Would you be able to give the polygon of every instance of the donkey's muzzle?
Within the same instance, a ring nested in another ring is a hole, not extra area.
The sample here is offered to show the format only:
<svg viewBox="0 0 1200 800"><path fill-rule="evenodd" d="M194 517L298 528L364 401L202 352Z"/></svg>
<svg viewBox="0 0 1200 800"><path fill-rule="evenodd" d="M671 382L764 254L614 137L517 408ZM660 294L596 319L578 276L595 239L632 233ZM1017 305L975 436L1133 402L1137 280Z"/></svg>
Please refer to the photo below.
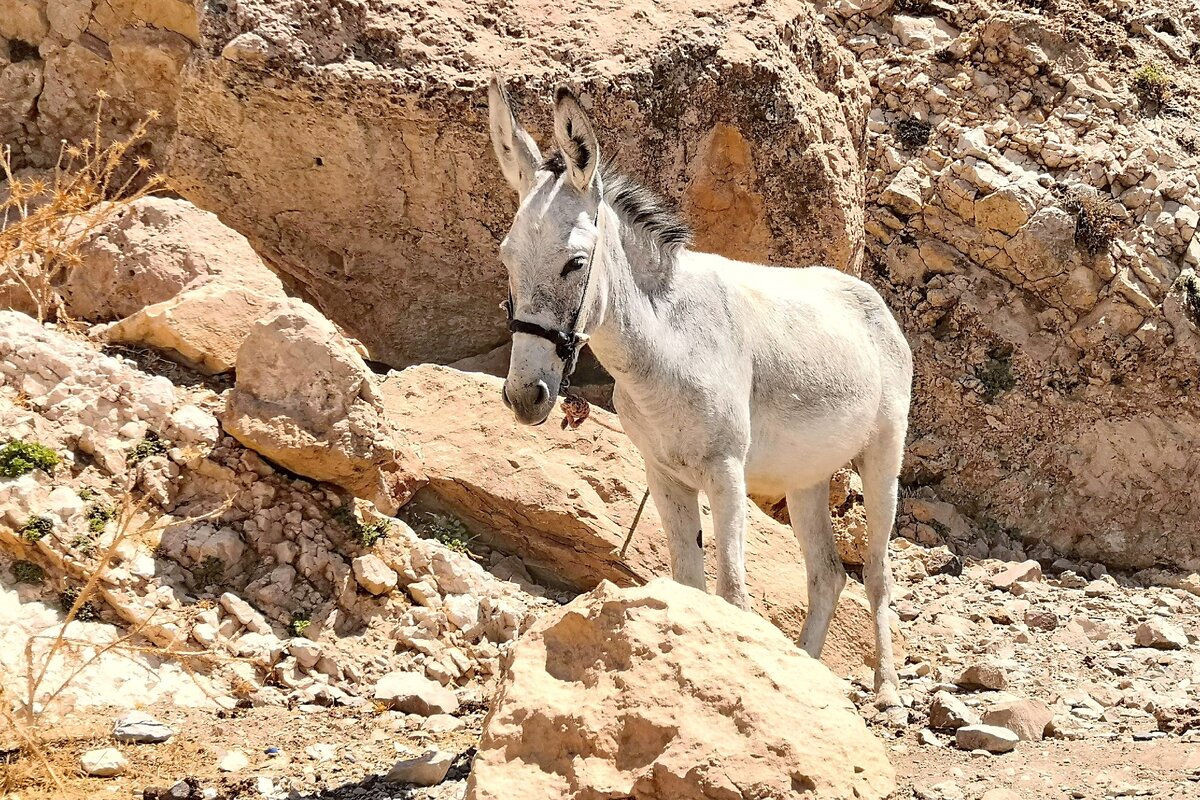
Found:
<svg viewBox="0 0 1200 800"><path fill-rule="evenodd" d="M526 425L539 425L545 422L553 408L557 393L553 393L544 381L539 380L531 383L515 386L506 381L502 390L502 398L506 406L510 408L519 422Z"/></svg>

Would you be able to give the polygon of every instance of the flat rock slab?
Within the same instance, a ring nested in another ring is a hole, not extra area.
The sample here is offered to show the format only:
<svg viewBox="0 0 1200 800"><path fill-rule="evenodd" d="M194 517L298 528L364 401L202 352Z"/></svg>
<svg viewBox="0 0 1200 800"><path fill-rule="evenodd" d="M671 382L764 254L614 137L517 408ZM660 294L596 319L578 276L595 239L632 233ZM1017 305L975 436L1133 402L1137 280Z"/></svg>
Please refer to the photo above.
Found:
<svg viewBox="0 0 1200 800"><path fill-rule="evenodd" d="M140 743L160 743L169 740L174 734L174 730L144 712L138 711L132 711L117 720L114 726L113 735L116 741Z"/></svg>
<svg viewBox="0 0 1200 800"><path fill-rule="evenodd" d="M416 758L399 760L384 777L385 782L423 786L433 786L443 782L455 758L455 754L442 751L429 751Z"/></svg>
<svg viewBox="0 0 1200 800"><path fill-rule="evenodd" d="M1020 739L1016 733L1003 727L982 724L960 727L956 733L956 745L961 749L970 751L981 750L996 754L1009 752L1014 749Z"/></svg>
<svg viewBox="0 0 1200 800"><path fill-rule="evenodd" d="M458 710L459 703L454 693L440 684L421 675L413 672L398 671L387 674L378 681L374 696L375 700L388 704L391 708L407 713L429 716L436 714L451 714Z"/></svg>

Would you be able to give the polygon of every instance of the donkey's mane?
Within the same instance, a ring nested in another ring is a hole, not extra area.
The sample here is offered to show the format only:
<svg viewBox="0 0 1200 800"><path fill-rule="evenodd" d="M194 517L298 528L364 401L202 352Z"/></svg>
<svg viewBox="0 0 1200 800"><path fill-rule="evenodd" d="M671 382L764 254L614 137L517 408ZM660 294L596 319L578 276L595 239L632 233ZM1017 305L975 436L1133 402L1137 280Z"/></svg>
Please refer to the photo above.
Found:
<svg viewBox="0 0 1200 800"><path fill-rule="evenodd" d="M605 199L624 221L629 223L650 239L665 253L674 251L691 243L692 230L666 201L631 177L617 171L612 161L604 161L599 168ZM562 151L555 150L542 162L541 169L549 171L556 176L561 176L567 169Z"/></svg>

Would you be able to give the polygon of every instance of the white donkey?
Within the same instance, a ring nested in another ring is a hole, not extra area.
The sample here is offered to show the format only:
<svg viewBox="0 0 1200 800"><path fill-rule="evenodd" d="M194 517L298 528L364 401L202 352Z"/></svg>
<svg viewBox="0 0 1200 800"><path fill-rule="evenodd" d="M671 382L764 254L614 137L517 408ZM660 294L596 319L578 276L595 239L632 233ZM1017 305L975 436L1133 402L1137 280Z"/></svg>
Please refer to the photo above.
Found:
<svg viewBox="0 0 1200 800"><path fill-rule="evenodd" d="M780 269L688 250L689 230L653 194L601 164L595 129L574 95L563 86L556 91L554 114L555 153L546 159L517 120L502 85L494 78L489 89L491 139L503 173L520 197L519 208L499 252L510 276L508 309L514 345L502 397L520 422L536 426L546 420L585 340L616 382L614 401L623 427L646 461L648 486L668 534L673 579L702 590L706 589L698 493L704 491L712 507L717 548L717 590L728 602L748 610L743 564L748 492L786 497L793 527L807 561L809 610L799 645L819 658L846 575L835 547L828 505L830 475L853 460L863 480L870 537L864 575L875 627L877 706L894 709L900 703L889 626L891 582L887 544L894 522L912 379L912 352L883 299L866 283L830 268Z"/></svg>

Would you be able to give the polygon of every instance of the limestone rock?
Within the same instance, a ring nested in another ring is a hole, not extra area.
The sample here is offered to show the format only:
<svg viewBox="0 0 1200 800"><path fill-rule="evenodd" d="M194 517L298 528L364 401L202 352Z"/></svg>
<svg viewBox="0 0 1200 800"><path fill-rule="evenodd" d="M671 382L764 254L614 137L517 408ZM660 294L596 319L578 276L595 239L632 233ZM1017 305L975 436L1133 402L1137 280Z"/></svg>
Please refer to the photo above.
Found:
<svg viewBox="0 0 1200 800"><path fill-rule="evenodd" d="M384 594L395 588L398 582L398 576L384 561L374 554L368 554L354 559L353 566L355 577L359 584L370 593L376 595Z"/></svg>
<svg viewBox="0 0 1200 800"><path fill-rule="evenodd" d="M375 700L388 704L391 708L407 713L429 716L435 714L453 714L458 708L459 703L454 693L440 684L416 673L400 671L387 674L378 681L374 694Z"/></svg>
<svg viewBox="0 0 1200 800"><path fill-rule="evenodd" d="M93 777L113 777L123 774L128 766L128 761L120 751L114 748L104 748L87 751L80 758L80 768L87 775Z"/></svg>
<svg viewBox="0 0 1200 800"><path fill-rule="evenodd" d="M993 588L1011 590L1014 585L1024 582L1041 582L1042 572L1040 564L1033 560L1028 560L1008 567L996 574L987 578L987 584Z"/></svg>
<svg viewBox="0 0 1200 800"><path fill-rule="evenodd" d="M644 492L646 472L637 450L625 436L589 422L578 431L563 431L556 423L533 428L518 425L500 401L501 382L491 377L422 365L389 375L380 388L388 421L395 424L406 447L421 454L433 493L475 528L494 536L504 551L519 555L532 574L585 591L605 579L622 585L669 574L666 541L654 503L648 501L623 562L617 556ZM746 544L748 590L757 611L796 640L806 609L806 577L802 554L792 531L751 506ZM822 657L837 669L851 669L873 659L874 635L862 587L851 581L842 595ZM615 426L615 416L593 407L591 415ZM705 519L705 546L713 548L710 520ZM710 548L706 560L710 573L716 558ZM406 587L416 597L416 583Z"/></svg>
<svg viewBox="0 0 1200 800"><path fill-rule="evenodd" d="M942 20L935 17L915 17L898 14L893 18L892 31L904 46L916 50L939 49L950 43L958 34L957 30Z"/></svg>
<svg viewBox="0 0 1200 800"><path fill-rule="evenodd" d="M660 578L643 587L620 589L608 582L544 618L515 645L468 781L467 800L598 797L693 799L787 797L803 791L822 798L884 798L895 790L894 774L882 743L870 733L845 697L842 683L765 621L714 597Z"/></svg>
<svg viewBox="0 0 1200 800"><path fill-rule="evenodd" d="M411 460L397 448L390 426L383 420L373 376L361 357L333 325L309 305L294 300L273 315L256 322L237 354L237 383L220 418L225 430L251 449L301 475L339 485L359 497L374 502L383 513L391 515L409 499L422 482Z"/></svg>
<svg viewBox="0 0 1200 800"><path fill-rule="evenodd" d="M956 685L971 689L984 689L997 690L1004 689L1008 683L1006 671L999 665L987 662L968 665L954 680Z"/></svg>
<svg viewBox="0 0 1200 800"><path fill-rule="evenodd" d="M930 707L929 720L930 727L940 729L955 729L968 725L978 724L980 720L979 715L968 707L964 702L945 691L938 691L934 696Z"/></svg>
<svg viewBox="0 0 1200 800"><path fill-rule="evenodd" d="M222 756L218 763L218 769L222 772L238 772L246 768L250 765L249 759L244 752L237 750L233 750Z"/></svg>
<svg viewBox="0 0 1200 800"><path fill-rule="evenodd" d="M115 722L112 736L118 741L140 743L159 743L167 741L174 735L174 731L168 726L142 711L130 711Z"/></svg>
<svg viewBox="0 0 1200 800"><path fill-rule="evenodd" d="M880 196L880 202L890 207L898 213L907 216L920 212L923 207L930 184L913 166L907 166L898 173Z"/></svg>
<svg viewBox="0 0 1200 800"><path fill-rule="evenodd" d="M144 345L164 351L174 359L208 374L228 372L235 367L238 350L255 323L281 308L287 301L281 287L275 294L217 280L182 292L168 300L146 307L117 322L103 331L104 338L111 342Z"/></svg>
<svg viewBox="0 0 1200 800"><path fill-rule="evenodd" d="M1054 716L1053 711L1045 704L1037 700L1019 699L990 708L983 716L982 721L985 725L998 726L1013 731L1022 741L1041 741Z"/></svg>
<svg viewBox="0 0 1200 800"><path fill-rule="evenodd" d="M588 26L564 25L537 3L523 0L511 9L512 24L500 15L467 13L423 0L413 7L425 22L414 27L408 9L385 3L349 4L334 18L301 0L243 0L237 14L206 14L203 51L188 66L171 166L173 186L253 239L265 257L382 361L398 368L426 361L447 362L493 349L508 337L496 304L505 296L506 276L495 252L517 204L489 153L485 86L493 72L502 71L528 130L545 142L553 85L572 79L598 127L602 154L620 153L623 167L677 203L696 228L699 249L790 265L825 263L857 273L863 244L861 147L869 94L858 66L807 4L772 0L753 6L720 0L700 13L681 0L656 5L631 26L623 6L588 5ZM596 70L579 72L556 55L560 48ZM390 42L378 54L378 35Z"/></svg>
<svg viewBox="0 0 1200 800"><path fill-rule="evenodd" d="M264 264L244 237L221 223L214 214L199 209L186 201L151 196L142 198L110 212L102 212L102 222L88 230L79 251L81 262L66 272L59 289L72 316L95 322L124 318L150 306L170 300L186 288L195 288L220 276L252 296L283 296L282 283Z"/></svg>
<svg viewBox="0 0 1200 800"><path fill-rule="evenodd" d="M1135 635L1135 643L1142 647L1151 647L1164 650L1174 650L1188 646L1188 636L1180 629L1169 622L1159 619L1152 619L1139 625Z"/></svg>
<svg viewBox="0 0 1200 800"><path fill-rule="evenodd" d="M397 761L384 777L385 782L422 786L435 786L444 780L456 756L452 753L431 749L419 757Z"/></svg>
<svg viewBox="0 0 1200 800"><path fill-rule="evenodd" d="M1017 734L1005 728L991 725L980 724L961 727L956 730L956 745L962 750L984 750L991 753L1005 753L1014 749L1019 740Z"/></svg>

